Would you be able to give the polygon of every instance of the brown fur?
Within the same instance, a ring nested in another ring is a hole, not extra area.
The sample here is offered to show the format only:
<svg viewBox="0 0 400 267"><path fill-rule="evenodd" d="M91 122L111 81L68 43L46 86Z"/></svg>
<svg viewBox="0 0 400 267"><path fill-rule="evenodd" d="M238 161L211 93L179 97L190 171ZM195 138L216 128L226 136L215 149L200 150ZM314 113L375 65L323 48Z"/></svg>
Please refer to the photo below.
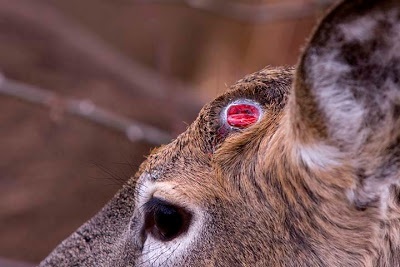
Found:
<svg viewBox="0 0 400 267"><path fill-rule="evenodd" d="M397 65L392 63L400 54L393 48L400 33L395 28L400 25L400 4L396 1L383 1L347 1L340 4L323 20L311 39L296 70L289 68L268 68L248 76L232 86L230 90L204 107L195 122L173 142L154 151L142 165L137 174L101 212L60 245L40 266L400 266L400 221L398 176L400 156L398 149L400 119L398 109L400 101ZM147 216L144 206L154 197L191 212L192 220L186 231L168 241L155 240L144 225ZM257 102L262 107L264 115L259 122L243 130L228 127L221 118L225 106L239 99ZM357 38L357 51L347 48L355 43L353 38ZM367 21L374 31L363 32ZM379 66L386 70L382 73Z"/></svg>

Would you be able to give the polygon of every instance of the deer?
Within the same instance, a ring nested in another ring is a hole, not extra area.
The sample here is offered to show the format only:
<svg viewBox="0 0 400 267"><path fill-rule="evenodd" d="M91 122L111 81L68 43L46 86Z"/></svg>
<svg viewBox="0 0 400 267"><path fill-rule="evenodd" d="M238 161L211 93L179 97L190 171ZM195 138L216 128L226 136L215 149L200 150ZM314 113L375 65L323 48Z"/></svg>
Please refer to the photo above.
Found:
<svg viewBox="0 0 400 267"><path fill-rule="evenodd" d="M249 266L400 266L400 0L354 0L338 2L324 17L315 29L303 50L296 67L269 67L247 76L231 86L227 91L203 107L196 120L173 141L152 151L136 173L101 211L60 244L39 266Z"/></svg>

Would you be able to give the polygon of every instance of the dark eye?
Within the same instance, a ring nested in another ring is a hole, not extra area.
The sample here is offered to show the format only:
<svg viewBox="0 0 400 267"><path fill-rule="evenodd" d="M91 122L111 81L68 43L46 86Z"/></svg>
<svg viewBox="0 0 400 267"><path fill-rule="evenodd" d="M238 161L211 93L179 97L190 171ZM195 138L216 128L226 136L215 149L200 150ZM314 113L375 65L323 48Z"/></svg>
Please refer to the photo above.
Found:
<svg viewBox="0 0 400 267"><path fill-rule="evenodd" d="M164 201L157 198L153 198L146 204L145 208L146 212L145 219L145 231L149 234L162 241L169 241L175 238L181 234L187 231L190 223L191 218L191 214L183 208L176 206Z"/></svg>

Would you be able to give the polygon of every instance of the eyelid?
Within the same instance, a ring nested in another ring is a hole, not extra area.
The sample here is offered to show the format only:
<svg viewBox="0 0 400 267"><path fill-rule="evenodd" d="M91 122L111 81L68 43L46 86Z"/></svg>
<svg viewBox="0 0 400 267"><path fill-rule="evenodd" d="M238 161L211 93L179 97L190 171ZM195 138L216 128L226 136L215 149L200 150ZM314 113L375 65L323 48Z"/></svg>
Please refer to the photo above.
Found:
<svg viewBox="0 0 400 267"><path fill-rule="evenodd" d="M166 201L156 197L152 197L149 201L145 203L143 207L145 212L148 213L149 213L155 210L158 206L162 205L167 206L172 206L174 205Z"/></svg>
<svg viewBox="0 0 400 267"><path fill-rule="evenodd" d="M187 198L185 193L181 191L179 186L170 182L156 182L149 180L144 179L143 182L141 182L136 195L137 196L136 203L140 207L141 213L146 214L152 211L159 205L167 205L182 208L189 211L193 213L196 209L197 205L192 200Z"/></svg>
<svg viewBox="0 0 400 267"><path fill-rule="evenodd" d="M143 205L143 209L146 215L156 210L157 208L161 206L165 206L170 207L175 209L184 210L189 213L192 213L192 210L188 207L173 203L163 199L156 197L153 196L150 200Z"/></svg>

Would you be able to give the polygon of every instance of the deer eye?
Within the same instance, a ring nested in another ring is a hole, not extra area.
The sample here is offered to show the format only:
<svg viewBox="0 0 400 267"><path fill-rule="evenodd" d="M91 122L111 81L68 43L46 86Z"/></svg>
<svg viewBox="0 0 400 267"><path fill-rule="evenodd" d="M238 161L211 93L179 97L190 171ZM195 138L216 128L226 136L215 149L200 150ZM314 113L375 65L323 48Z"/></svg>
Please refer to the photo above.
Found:
<svg viewBox="0 0 400 267"><path fill-rule="evenodd" d="M146 233L151 235L155 238L161 241L169 241L177 237L187 231L192 217L191 213L183 208L174 205L157 198L153 198L147 203L145 208L146 212L145 217L145 229Z"/></svg>

